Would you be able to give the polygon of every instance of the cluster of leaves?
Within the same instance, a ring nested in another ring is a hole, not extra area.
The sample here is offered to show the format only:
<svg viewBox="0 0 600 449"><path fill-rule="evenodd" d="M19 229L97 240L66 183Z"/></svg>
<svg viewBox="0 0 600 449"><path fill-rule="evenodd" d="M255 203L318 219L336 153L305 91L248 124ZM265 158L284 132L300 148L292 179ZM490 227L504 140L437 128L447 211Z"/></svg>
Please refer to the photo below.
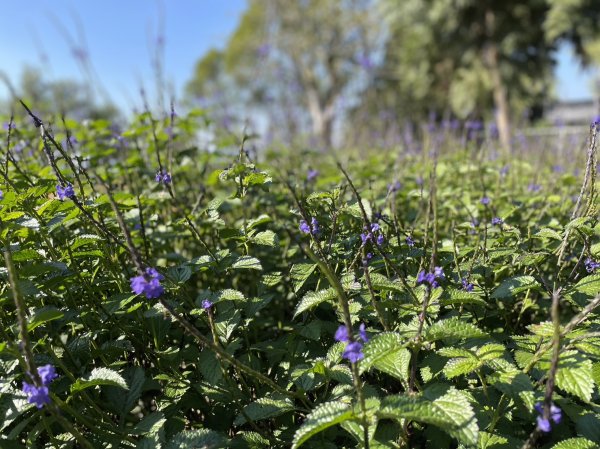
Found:
<svg viewBox="0 0 600 449"><path fill-rule="evenodd" d="M592 448L600 438L600 319L593 308L599 304L600 274L587 272L585 260L600 258L598 213L594 185L594 152L586 167L585 152L573 154L570 162L586 169L584 189L570 165L560 172L549 163L536 167L505 156L490 158L489 148L436 148L424 146L419 154L374 151L338 164L321 154L292 152L251 156L248 143L207 150L195 140L208 121L201 113L157 119L144 112L122 133L105 121L79 123L67 121L57 129L20 122L10 128L2 153L0 235L6 264L0 273L0 448L129 447L133 448L414 447L514 448L526 444L536 432L536 403L544 401L547 381L555 382L551 400L563 411L561 422L535 440L537 445L559 449ZM18 321L17 295L26 303L27 328L35 365L53 364L59 376L50 385L51 405L36 409L22 391L28 361ZM343 359L344 343L333 340L339 324L357 326L365 322L368 336L357 364ZM131 292L130 279L140 274L141 265L158 269L165 291L157 301ZM436 288L417 282L419 271L444 270ZM58 200L55 186L71 181L75 196ZM559 325L550 321L550 306L559 291ZM360 238L376 222L382 240ZM301 232L299 222L318 222L318 232ZM558 370L552 370L552 347L559 340ZM170 182L155 182L156 171L171 174Z"/></svg>

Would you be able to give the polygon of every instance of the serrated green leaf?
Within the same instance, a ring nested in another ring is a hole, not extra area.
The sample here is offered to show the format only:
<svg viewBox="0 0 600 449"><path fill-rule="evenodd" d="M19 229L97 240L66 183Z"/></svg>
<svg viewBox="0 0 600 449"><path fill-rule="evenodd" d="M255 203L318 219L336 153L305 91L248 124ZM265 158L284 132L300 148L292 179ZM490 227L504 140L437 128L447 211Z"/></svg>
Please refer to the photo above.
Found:
<svg viewBox="0 0 600 449"><path fill-rule="evenodd" d="M423 396L413 397L406 395L399 395L389 396L383 399L377 414L380 418L405 419L435 425L462 443L472 447L477 444L479 431L475 414L465 394L452 388L447 393L432 400Z"/></svg>
<svg viewBox="0 0 600 449"><path fill-rule="evenodd" d="M298 305L294 313L294 318L300 314L314 307L323 302L336 299L337 295L336 291L332 288L327 288L329 289L321 290L316 292L312 291L306 293Z"/></svg>
<svg viewBox="0 0 600 449"><path fill-rule="evenodd" d="M277 236L274 232L270 230L266 230L258 233L252 237L252 242L256 244L266 246L275 247L277 242Z"/></svg>
<svg viewBox="0 0 600 449"><path fill-rule="evenodd" d="M557 444L550 449L599 449L600 447L595 443L585 438L569 438L571 439L564 440Z"/></svg>
<svg viewBox="0 0 600 449"><path fill-rule="evenodd" d="M424 331L424 339L428 341L433 341L450 338L460 339L485 337L487 335L479 329L473 324L462 321L457 318L449 318L451 319L437 321Z"/></svg>
<svg viewBox="0 0 600 449"><path fill-rule="evenodd" d="M396 378L404 381L408 381L408 373L411 354L409 350L405 347L406 339L399 334L395 333L382 333L372 338L369 342L364 345L363 350L364 357L360 363L360 372L363 373L372 367L388 374Z"/></svg>
<svg viewBox="0 0 600 449"><path fill-rule="evenodd" d="M540 285L533 276L517 276L504 280L500 286L492 293L491 297L500 299L514 296L522 292L532 289L539 289Z"/></svg>
<svg viewBox="0 0 600 449"><path fill-rule="evenodd" d="M174 436L170 442L166 445L166 449L220 449L226 447L227 443L226 438L213 430L205 429L199 429L197 430L183 431Z"/></svg>
<svg viewBox="0 0 600 449"><path fill-rule="evenodd" d="M394 281L390 280L386 277L379 273L373 272L370 275L371 283L374 290L381 290L398 292L403 293L404 289L402 285L399 281Z"/></svg>
<svg viewBox="0 0 600 449"><path fill-rule="evenodd" d="M293 403L287 398L272 398L267 397L263 398L260 398L244 407L244 414L240 414L235 418L234 425L244 425L247 421L246 416L253 421L258 421L282 415L283 414L294 410Z"/></svg>
<svg viewBox="0 0 600 449"><path fill-rule="evenodd" d="M126 381L120 374L113 370L106 368L94 368L87 378L77 379L71 387L71 391L74 392L95 386L104 385L120 387L124 389L128 389Z"/></svg>
<svg viewBox="0 0 600 449"><path fill-rule="evenodd" d="M29 332L31 331L39 326L51 321L59 319L63 317L65 313L52 306L48 306L43 308L36 311L33 316L29 321L27 327Z"/></svg>
<svg viewBox="0 0 600 449"><path fill-rule="evenodd" d="M534 235L536 237L543 238L547 238L554 239L559 241L563 239L562 238L560 234L556 231L548 228L543 228Z"/></svg>
<svg viewBox="0 0 600 449"><path fill-rule="evenodd" d="M249 256L240 256L231 266L232 268L239 269L245 269L262 270L262 266L260 262L257 258Z"/></svg>
<svg viewBox="0 0 600 449"><path fill-rule="evenodd" d="M354 414L351 408L346 404L338 402L329 402L319 406L311 412L301 426L296 430L293 440L292 449L295 449L299 447L310 438L320 432L332 426L354 418Z"/></svg>
<svg viewBox="0 0 600 449"><path fill-rule="evenodd" d="M449 379L462 375L469 374L475 371L481 367L482 362L476 358L453 358L448 361L444 367L443 372L445 376Z"/></svg>
<svg viewBox="0 0 600 449"><path fill-rule="evenodd" d="M578 292L594 296L598 295L600 292L600 274L593 274L585 277L573 286L572 290Z"/></svg>
<svg viewBox="0 0 600 449"><path fill-rule="evenodd" d="M594 383L592 373L592 364L591 360L583 358L580 354L569 351L560 357L558 369L556 375L556 383L557 387L580 398L585 402L589 402L594 388Z"/></svg>

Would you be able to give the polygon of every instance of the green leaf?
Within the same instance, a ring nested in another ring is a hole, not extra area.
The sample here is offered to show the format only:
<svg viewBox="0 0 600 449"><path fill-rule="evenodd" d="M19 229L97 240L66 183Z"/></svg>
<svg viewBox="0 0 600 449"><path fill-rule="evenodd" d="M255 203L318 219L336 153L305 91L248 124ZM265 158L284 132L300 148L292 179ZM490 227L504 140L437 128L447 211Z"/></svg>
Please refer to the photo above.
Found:
<svg viewBox="0 0 600 449"><path fill-rule="evenodd" d="M231 266L232 268L239 269L245 269L262 270L262 266L259 260L254 257L248 256L240 256Z"/></svg>
<svg viewBox="0 0 600 449"><path fill-rule="evenodd" d="M123 377L115 371L107 368L94 368L89 376L83 379L77 379L71 387L72 392L80 391L94 386L107 385L120 387L124 389L129 389Z"/></svg>
<svg viewBox="0 0 600 449"><path fill-rule="evenodd" d="M386 277L379 273L374 272L370 274L371 283L374 290L382 290L393 291L401 293L405 291L402 285L399 281L391 281Z"/></svg>
<svg viewBox="0 0 600 449"><path fill-rule="evenodd" d="M264 397L266 398L261 398L245 406L243 410L245 414L239 414L234 421L234 425L238 426L247 423L246 416L253 421L257 421L282 415L283 414L294 410L293 403L287 398L274 398Z"/></svg>
<svg viewBox="0 0 600 449"><path fill-rule="evenodd" d="M271 229L266 231L260 232L252 237L252 242L256 244L266 246L275 247L277 242L277 236Z"/></svg>
<svg viewBox="0 0 600 449"><path fill-rule="evenodd" d="M564 440L557 444L550 449L599 449L600 447L595 443L585 438L569 438L571 439Z"/></svg>
<svg viewBox="0 0 600 449"><path fill-rule="evenodd" d="M227 439L213 430L205 429L197 429L199 430L183 431L179 433L166 445L166 449L219 449L227 447Z"/></svg>
<svg viewBox="0 0 600 449"><path fill-rule="evenodd" d="M381 408L376 412L380 418L407 419L437 426L463 444L472 446L477 444L479 431L475 414L465 394L451 388L447 393L432 400L423 395L418 397L403 395L388 396L381 401Z"/></svg>
<svg viewBox="0 0 600 449"><path fill-rule="evenodd" d="M59 310L55 307L51 306L48 306L43 308L36 311L33 316L29 321L27 327L29 332L31 331L39 326L51 321L59 319L63 317L64 313Z"/></svg>
<svg viewBox="0 0 600 449"><path fill-rule="evenodd" d="M594 388L594 384L592 372L592 362L574 351L569 351L560 356L558 369L556 375L556 383L557 387L580 398L585 402L589 402Z"/></svg>
<svg viewBox="0 0 600 449"><path fill-rule="evenodd" d="M295 449L299 447L310 438L320 432L332 426L354 418L354 414L351 408L346 404L339 402L328 402L320 405L308 415L306 419L296 432L293 440L292 449Z"/></svg>
<svg viewBox="0 0 600 449"><path fill-rule="evenodd" d="M310 276L315 270L317 266L316 264L301 263L299 264L295 264L291 267L290 274L291 279L294 281L294 291L297 293L304 285L307 280Z"/></svg>
<svg viewBox="0 0 600 449"><path fill-rule="evenodd" d="M572 290L593 296L600 294L600 274L593 274L585 277L572 287Z"/></svg>
<svg viewBox="0 0 600 449"><path fill-rule="evenodd" d="M294 314L294 318L303 312L310 309L323 302L331 300L336 299L337 295L333 288L329 288L324 290L307 292L297 306Z"/></svg>
<svg viewBox="0 0 600 449"><path fill-rule="evenodd" d="M534 235L536 237L543 238L547 238L554 239L559 241L563 239L562 238L560 234L556 231L548 228L543 228Z"/></svg>
<svg viewBox="0 0 600 449"><path fill-rule="evenodd" d="M519 293L532 289L539 289L540 285L533 276L518 276L504 280L500 286L492 293L491 298L508 298L516 295Z"/></svg>
<svg viewBox="0 0 600 449"><path fill-rule="evenodd" d="M360 370L361 374L372 367L384 372L400 380L407 381L411 354L409 350L405 347L406 339L396 333L382 333L372 338L363 348L364 358L360 363Z"/></svg>
<svg viewBox="0 0 600 449"><path fill-rule="evenodd" d="M157 433L162 427L166 421L163 412L153 412L144 417L129 433L133 435L145 435L149 434L152 435Z"/></svg>
<svg viewBox="0 0 600 449"><path fill-rule="evenodd" d="M443 371L445 376L449 379L462 375L469 374L474 371L480 368L482 363L476 358L453 358L448 361L444 367Z"/></svg>
<svg viewBox="0 0 600 449"><path fill-rule="evenodd" d="M460 339L485 337L487 335L472 324L462 321L458 318L450 318L450 319L438 321L425 330L424 337L427 341L433 341L450 338Z"/></svg>

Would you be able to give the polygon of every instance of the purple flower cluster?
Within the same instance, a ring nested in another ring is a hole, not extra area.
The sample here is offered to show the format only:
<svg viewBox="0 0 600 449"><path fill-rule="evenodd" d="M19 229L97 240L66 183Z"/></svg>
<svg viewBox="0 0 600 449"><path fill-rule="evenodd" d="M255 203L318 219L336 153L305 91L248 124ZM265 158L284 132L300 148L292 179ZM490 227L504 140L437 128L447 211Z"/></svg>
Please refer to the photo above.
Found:
<svg viewBox="0 0 600 449"><path fill-rule="evenodd" d="M145 294L146 298L151 299L160 297L164 292L164 287L159 282L164 279L164 276L159 273L155 268L148 267L143 275L136 276L130 279L130 283L132 291L137 294Z"/></svg>
<svg viewBox="0 0 600 449"><path fill-rule="evenodd" d="M402 188L402 184L397 180L390 184L388 184L388 195L392 193L394 193L398 191Z"/></svg>
<svg viewBox="0 0 600 449"><path fill-rule="evenodd" d="M311 222L310 226L306 221L307 220L301 220L300 223L299 227L300 231L306 234L311 234L316 236L320 231L319 225L317 220L315 219L317 218L312 217Z"/></svg>
<svg viewBox="0 0 600 449"><path fill-rule="evenodd" d="M588 273L592 273L596 271L600 266L600 262L598 262L590 258L587 258L584 263L585 267L588 272Z"/></svg>
<svg viewBox="0 0 600 449"><path fill-rule="evenodd" d="M474 286L473 284L469 282L467 278L462 278L461 282L462 282L463 289L468 292L472 292L474 288Z"/></svg>
<svg viewBox="0 0 600 449"><path fill-rule="evenodd" d="M67 198L71 199L75 197L75 193L73 187L71 183L66 183L68 184L64 187L61 183L56 186L56 192L59 199L59 200L63 201Z"/></svg>
<svg viewBox="0 0 600 449"><path fill-rule="evenodd" d="M171 184L172 180L171 174L164 170L160 170L156 173L155 177L155 181L158 183Z"/></svg>
<svg viewBox="0 0 600 449"><path fill-rule="evenodd" d="M306 180L310 182L313 181L318 177L319 173L319 171L318 170L310 169L307 172Z"/></svg>
<svg viewBox="0 0 600 449"><path fill-rule="evenodd" d="M337 330L334 336L335 340L339 342L343 342L347 343L342 356L352 363L356 363L365 357L362 351L363 345L360 341L350 341L350 334L349 330L345 325L341 325ZM365 324L361 323L358 334L360 339L364 342L369 341L366 331Z"/></svg>
<svg viewBox="0 0 600 449"><path fill-rule="evenodd" d="M376 242L379 246L383 245L385 238L381 230L380 224L375 223L371 223L370 230L365 225L364 232L360 234L361 240L363 245L370 241L372 241L374 237Z"/></svg>
<svg viewBox="0 0 600 449"><path fill-rule="evenodd" d="M489 205L491 201L489 197L485 196L481 198L480 203L483 205Z"/></svg>
<svg viewBox="0 0 600 449"><path fill-rule="evenodd" d="M532 183L530 183L527 188L528 191L534 193L541 191L542 187L540 184Z"/></svg>
<svg viewBox="0 0 600 449"><path fill-rule="evenodd" d="M435 288L439 286L439 281L440 281L446 278L441 267L435 267L433 273L428 273L424 271L419 272L417 278L417 284L429 284L430 288Z"/></svg>
<svg viewBox="0 0 600 449"><path fill-rule="evenodd" d="M550 419L543 418L543 405L540 401L533 406L539 415L537 418L537 428L542 432L546 433L550 432L551 428L551 424L550 420L552 420L555 424L559 424L561 420L562 416L562 412L560 408L553 404L551 404L550 413Z"/></svg>
<svg viewBox="0 0 600 449"><path fill-rule="evenodd" d="M491 221L492 226L493 225L497 225L499 226L503 224L503 219L499 217L493 217Z"/></svg>
<svg viewBox="0 0 600 449"><path fill-rule="evenodd" d="M48 385L58 376L53 365L48 364L37 368L38 374L42 383L41 387L24 381L23 384L22 391L27 395L29 403L35 404L38 409L42 408L46 404L50 404L49 390Z"/></svg>
<svg viewBox="0 0 600 449"><path fill-rule="evenodd" d="M0 190L0 199L1 201L4 197L4 194L2 190Z"/></svg>
<svg viewBox="0 0 600 449"><path fill-rule="evenodd" d="M214 304L209 300L206 299L202 301L202 308L208 311L208 310L212 308Z"/></svg>
<svg viewBox="0 0 600 449"><path fill-rule="evenodd" d="M415 242L411 235L407 236L405 240L407 245L410 247L414 247L415 246Z"/></svg>

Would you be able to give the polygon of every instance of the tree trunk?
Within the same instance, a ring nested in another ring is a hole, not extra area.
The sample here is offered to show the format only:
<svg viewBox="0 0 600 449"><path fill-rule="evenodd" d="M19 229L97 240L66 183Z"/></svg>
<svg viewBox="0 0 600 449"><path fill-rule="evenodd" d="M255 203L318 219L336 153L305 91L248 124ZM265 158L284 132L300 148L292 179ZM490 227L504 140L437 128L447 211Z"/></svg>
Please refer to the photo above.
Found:
<svg viewBox="0 0 600 449"><path fill-rule="evenodd" d="M495 25L495 18L493 12L489 10L486 13L486 28L489 40L487 48L487 61L488 68L492 82L493 96L496 113L496 118L501 145L506 149L510 149L511 143L510 113L506 88L501 76L499 60L499 51L497 43L493 40L493 36Z"/></svg>

